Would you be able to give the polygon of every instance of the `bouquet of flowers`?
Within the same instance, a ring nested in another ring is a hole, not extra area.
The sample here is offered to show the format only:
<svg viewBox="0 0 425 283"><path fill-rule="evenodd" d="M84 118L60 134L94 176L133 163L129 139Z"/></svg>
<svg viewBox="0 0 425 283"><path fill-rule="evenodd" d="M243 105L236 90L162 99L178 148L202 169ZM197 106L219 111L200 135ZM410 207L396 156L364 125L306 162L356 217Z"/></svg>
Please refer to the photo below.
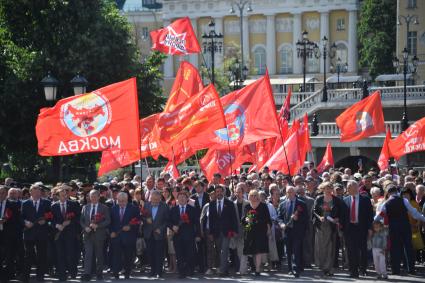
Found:
<svg viewBox="0 0 425 283"><path fill-rule="evenodd" d="M295 210L294 210L293 214L290 219L287 225L288 227L292 228L294 223L294 217L298 218L300 213L302 213L304 209L301 205L297 205Z"/></svg>
<svg viewBox="0 0 425 283"><path fill-rule="evenodd" d="M3 222L6 222L12 218L13 214L11 209L10 208L6 208L4 212L3 218L0 219L1 220L3 220ZM4 230L3 229L3 224L0 224L0 231Z"/></svg>
<svg viewBox="0 0 425 283"><path fill-rule="evenodd" d="M100 223L104 218L104 215L101 213L97 213L92 217L91 222L91 223L96 224Z"/></svg>
<svg viewBox="0 0 425 283"><path fill-rule="evenodd" d="M138 218L135 217L131 219L129 223L129 225L136 225L134 226L140 225L141 222L140 221Z"/></svg>
<svg viewBox="0 0 425 283"><path fill-rule="evenodd" d="M52 220L53 218L53 214L50 210L49 212L44 213L43 218L45 220L48 222Z"/></svg>
<svg viewBox="0 0 425 283"><path fill-rule="evenodd" d="M231 238L235 237L236 233L234 231L230 230L229 232L228 230L227 237L227 238L231 239Z"/></svg>
<svg viewBox="0 0 425 283"><path fill-rule="evenodd" d="M257 222L257 211L253 209L249 210L246 216L246 220L247 224L244 227L246 231L251 231L254 226Z"/></svg>
<svg viewBox="0 0 425 283"><path fill-rule="evenodd" d="M190 224L190 219L188 214L186 213L184 213L180 215L180 220L181 224Z"/></svg>

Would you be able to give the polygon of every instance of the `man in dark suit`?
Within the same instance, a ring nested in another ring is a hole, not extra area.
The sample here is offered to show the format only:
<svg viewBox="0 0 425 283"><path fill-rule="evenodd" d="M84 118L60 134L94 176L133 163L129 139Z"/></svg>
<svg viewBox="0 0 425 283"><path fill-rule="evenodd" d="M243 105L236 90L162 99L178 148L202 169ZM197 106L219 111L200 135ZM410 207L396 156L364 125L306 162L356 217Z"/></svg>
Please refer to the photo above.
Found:
<svg viewBox="0 0 425 283"><path fill-rule="evenodd" d="M373 218L373 210L370 199L359 194L359 187L357 182L351 179L347 184L347 189L348 195L343 199L346 206L346 214L347 216L343 225L347 250L348 261L350 277L355 278L359 278L359 270L362 275L366 276L367 260L367 243L368 233L371 233L371 229Z"/></svg>
<svg viewBox="0 0 425 283"><path fill-rule="evenodd" d="M55 236L54 236L56 248L57 262L57 268L58 276L60 281L66 281L69 274L74 280L77 274L77 261L75 258L76 254L75 251L78 247L79 224L80 216L80 205L74 201L68 200L67 187L68 186L64 185L57 191L58 195L59 201L52 205L52 210L53 216L52 225L55 230Z"/></svg>
<svg viewBox="0 0 425 283"><path fill-rule="evenodd" d="M284 238L286 241L286 248L288 268L288 272L296 277L300 277L300 273L303 269L302 262L303 261L302 246L307 226L308 217L307 206L302 200L296 197L295 187L289 185L286 189L286 200L279 205L278 212L278 222L284 234Z"/></svg>
<svg viewBox="0 0 425 283"><path fill-rule="evenodd" d="M16 268L14 262L18 249L18 239L22 236L21 232L20 213L20 207L17 202L7 199L7 188L4 186L0 186L0 282L7 282L14 277Z"/></svg>
<svg viewBox="0 0 425 283"><path fill-rule="evenodd" d="M120 192L117 196L118 205L112 207L111 212L111 220L110 231L112 254L113 254L112 263L112 269L115 279L119 279L119 273L123 268L124 270L125 279L129 279L132 268L135 255L137 234L140 226L140 210L132 204L128 202L128 194L125 192Z"/></svg>
<svg viewBox="0 0 425 283"><path fill-rule="evenodd" d="M195 181L194 186L196 193L191 196L194 201L194 205L198 212L201 212L203 207L210 202L209 196L205 191L206 184L200 181ZM206 238L201 236L201 240L196 243L196 263L199 267L199 272L204 274L206 265Z"/></svg>
<svg viewBox="0 0 425 283"><path fill-rule="evenodd" d="M99 202L100 194L98 190L91 190L89 194L90 199L90 203L84 206L81 213L80 224L84 232L83 236L85 253L84 260L84 274L81 279L83 281L90 281L92 272L93 264L94 262L96 265L96 273L98 281L103 279L104 249L104 245L107 235L107 229L110 223L110 213L107 206Z"/></svg>
<svg viewBox="0 0 425 283"><path fill-rule="evenodd" d="M209 208L209 240L215 242L217 257L220 258L220 275L224 276L228 276L228 259L230 238L236 236L239 228L235 207L232 201L225 198L224 199L225 189L222 185L215 186L216 200L210 203Z"/></svg>
<svg viewBox="0 0 425 283"><path fill-rule="evenodd" d="M184 278L193 275L194 268L195 246L195 240L199 241L199 214L194 207L187 205L188 197L188 192L183 190L178 192L178 205L172 208L170 212L170 216L169 227L172 231L174 235L173 240L176 253L179 278Z"/></svg>
<svg viewBox="0 0 425 283"><path fill-rule="evenodd" d="M25 227L24 232L25 264L24 270L22 276L22 281L27 282L29 281L31 266L34 261L35 261L37 267L36 276L37 281L44 281L44 276L47 271L46 263L47 255L47 240L49 231L48 222L52 220L51 207L50 201L41 198L41 188L37 185L31 185L30 192L31 198L22 203L22 218Z"/></svg>
<svg viewBox="0 0 425 283"><path fill-rule="evenodd" d="M151 192L151 203L146 203L144 208L148 214L143 216L143 234L147 245L149 261L151 266L151 271L149 275L152 277L155 276L158 278L162 277L163 271L163 266L165 253L166 233L168 222L169 212L168 207L165 203L161 202L161 194L157 189Z"/></svg>

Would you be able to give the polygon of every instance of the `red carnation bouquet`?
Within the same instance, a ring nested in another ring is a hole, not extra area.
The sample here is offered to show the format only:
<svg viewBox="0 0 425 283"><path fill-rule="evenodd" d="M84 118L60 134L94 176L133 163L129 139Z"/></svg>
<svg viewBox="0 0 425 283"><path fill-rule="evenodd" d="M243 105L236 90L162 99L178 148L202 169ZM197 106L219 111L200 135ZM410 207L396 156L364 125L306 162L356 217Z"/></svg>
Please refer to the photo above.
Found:
<svg viewBox="0 0 425 283"><path fill-rule="evenodd" d="M246 220L247 224L244 227L246 231L251 231L254 226L257 222L257 211L253 209L249 210L246 216Z"/></svg>
<svg viewBox="0 0 425 283"><path fill-rule="evenodd" d="M92 217L91 221L93 224L97 224L101 222L104 218L104 215L101 213L97 213Z"/></svg>
<svg viewBox="0 0 425 283"><path fill-rule="evenodd" d="M186 213L184 213L180 215L180 220L182 224L190 224L190 219L188 214Z"/></svg>
<svg viewBox="0 0 425 283"><path fill-rule="evenodd" d="M11 209L10 208L6 208L4 212L4 216L3 214L4 220L6 220L7 221L11 219L13 215L13 213Z"/></svg>
<svg viewBox="0 0 425 283"><path fill-rule="evenodd" d="M138 218L135 217L131 219L129 223L129 225L136 225L134 226L140 225L141 222L140 221Z"/></svg>
<svg viewBox="0 0 425 283"><path fill-rule="evenodd" d="M227 234L227 238L232 238L236 236L236 233L234 231L230 230L229 230Z"/></svg>
<svg viewBox="0 0 425 283"><path fill-rule="evenodd" d="M51 211L44 213L43 217L45 219L43 220L50 221L53 219L53 213Z"/></svg>

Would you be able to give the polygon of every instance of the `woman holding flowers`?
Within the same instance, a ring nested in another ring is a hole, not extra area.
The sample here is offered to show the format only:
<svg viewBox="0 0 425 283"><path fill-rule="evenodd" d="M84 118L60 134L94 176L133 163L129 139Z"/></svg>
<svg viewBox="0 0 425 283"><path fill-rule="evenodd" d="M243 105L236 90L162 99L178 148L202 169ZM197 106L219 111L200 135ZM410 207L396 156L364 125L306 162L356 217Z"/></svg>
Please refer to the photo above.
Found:
<svg viewBox="0 0 425 283"><path fill-rule="evenodd" d="M243 256L241 260L241 264L240 273L242 274L246 272L247 256L253 256L255 263L255 275L259 277L262 255L269 253L268 240L268 236L271 232L271 218L266 204L261 203L258 190L251 190L248 196L249 204L245 207L244 216L242 219L242 223L244 228L244 243Z"/></svg>
<svg viewBox="0 0 425 283"><path fill-rule="evenodd" d="M343 213L343 205L341 200L333 195L333 185L329 182L324 182L319 186L319 190L323 191L323 195L318 196L315 201L312 214L315 233L315 259L316 265L323 271L325 276L332 276L333 274L334 261L336 248L335 247L339 229Z"/></svg>

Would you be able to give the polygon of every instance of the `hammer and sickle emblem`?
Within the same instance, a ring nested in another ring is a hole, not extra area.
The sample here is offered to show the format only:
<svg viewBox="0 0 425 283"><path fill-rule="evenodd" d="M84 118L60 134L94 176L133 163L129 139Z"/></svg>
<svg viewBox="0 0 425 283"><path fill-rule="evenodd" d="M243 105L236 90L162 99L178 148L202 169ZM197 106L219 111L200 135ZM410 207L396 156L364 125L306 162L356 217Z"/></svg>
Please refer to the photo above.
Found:
<svg viewBox="0 0 425 283"><path fill-rule="evenodd" d="M184 73L184 79L187 80L188 80L191 75L191 70L187 69L189 70L185 70Z"/></svg>

